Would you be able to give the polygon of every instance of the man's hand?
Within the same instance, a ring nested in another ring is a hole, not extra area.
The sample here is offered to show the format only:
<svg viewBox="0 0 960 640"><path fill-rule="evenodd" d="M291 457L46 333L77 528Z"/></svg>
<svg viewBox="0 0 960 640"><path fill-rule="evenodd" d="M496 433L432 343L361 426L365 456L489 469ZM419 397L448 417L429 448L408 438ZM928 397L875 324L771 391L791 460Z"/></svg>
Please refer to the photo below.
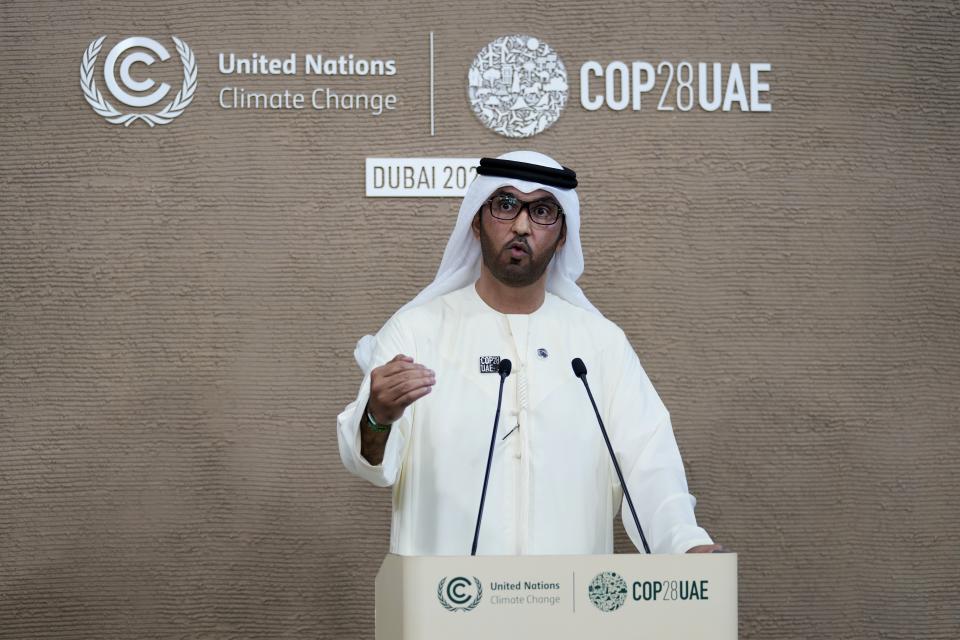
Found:
<svg viewBox="0 0 960 640"><path fill-rule="evenodd" d="M400 418L407 406L430 392L435 381L435 373L422 364L414 363L413 358L399 353L390 361L379 367L374 368L371 372L371 383L368 407L377 423L391 423Z"/></svg>
<svg viewBox="0 0 960 640"><path fill-rule="evenodd" d="M386 424L395 422L403 413L404 409L416 400L430 392L435 381L435 373L423 365L414 363L412 358L399 353L390 361L371 370L371 390L366 409L370 411L377 423ZM376 431L363 427L367 421L366 410L361 418L360 428L361 440L361 455L372 465L381 465L390 430Z"/></svg>
<svg viewBox="0 0 960 640"><path fill-rule="evenodd" d="M716 544L704 545L699 545L691 548L685 553L729 553L731 551L721 544L717 543Z"/></svg>

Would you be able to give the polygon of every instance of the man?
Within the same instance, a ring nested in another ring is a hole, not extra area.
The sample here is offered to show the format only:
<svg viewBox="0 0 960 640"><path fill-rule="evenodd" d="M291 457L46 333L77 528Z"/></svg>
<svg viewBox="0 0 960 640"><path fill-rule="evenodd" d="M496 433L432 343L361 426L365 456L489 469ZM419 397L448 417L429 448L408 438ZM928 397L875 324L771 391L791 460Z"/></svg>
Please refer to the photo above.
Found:
<svg viewBox="0 0 960 640"><path fill-rule="evenodd" d="M477 178L469 188L434 282L395 314L376 335L358 341L355 356L365 374L358 396L337 418L341 460L351 472L377 485L394 487L390 552L408 555L464 555L470 553L487 460L500 381L496 365L500 358L510 358L514 370L505 380L477 554L601 554L613 551L612 519L624 496L586 392L571 368L571 359L580 357L588 367L590 385L633 500L641 526L653 553L709 552L722 550L697 523L669 416L623 332L595 309L575 283L583 269L575 173L542 154L521 150L481 161ZM639 534L624 499L622 520L634 544L641 549Z"/></svg>

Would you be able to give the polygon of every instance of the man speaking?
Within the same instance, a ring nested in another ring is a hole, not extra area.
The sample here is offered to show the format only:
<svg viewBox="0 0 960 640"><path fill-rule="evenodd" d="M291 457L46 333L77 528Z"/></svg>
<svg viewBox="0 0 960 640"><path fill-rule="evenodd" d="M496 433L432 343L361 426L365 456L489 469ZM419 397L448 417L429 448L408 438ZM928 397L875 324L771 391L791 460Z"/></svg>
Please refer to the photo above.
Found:
<svg viewBox="0 0 960 640"><path fill-rule="evenodd" d="M388 320L375 336L363 336L354 354L365 374L357 398L337 417L340 455L347 469L377 486L393 486L390 552L406 555L467 555L476 536L476 553L491 555L560 554L607 554L613 552L613 518L622 500L622 521L633 543L654 553L712 552L722 550L697 523L670 417L622 330L594 308L576 283L583 270L576 174L540 153L517 150L494 159L484 158L466 195L434 281ZM602 431L585 386L570 365L578 357L589 372L589 387L606 432ZM626 484L633 508L622 491L621 476ZM485 501L478 531L478 506ZM498 398L503 403L494 426Z"/></svg>

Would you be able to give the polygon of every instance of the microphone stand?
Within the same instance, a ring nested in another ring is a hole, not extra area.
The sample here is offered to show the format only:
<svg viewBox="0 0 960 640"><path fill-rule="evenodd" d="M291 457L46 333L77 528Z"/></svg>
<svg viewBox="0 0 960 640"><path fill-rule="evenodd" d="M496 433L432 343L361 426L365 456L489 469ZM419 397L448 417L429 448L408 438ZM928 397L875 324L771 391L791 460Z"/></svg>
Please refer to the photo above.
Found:
<svg viewBox="0 0 960 640"><path fill-rule="evenodd" d="M611 459L623 490L631 513L636 526L645 552L649 555L651 552L646 539L635 510L633 502L616 457L596 404L586 378L587 373L586 366L580 358L574 358L571 363L574 373L583 383L587 392L592 405Z"/></svg>
<svg viewBox="0 0 960 640"><path fill-rule="evenodd" d="M509 359L502 359L499 364L498 369L498 373L500 377L497 406L496 411L486 466L484 479L480 502L471 552L471 556L475 556L477 548L481 523L491 466L493 453L496 441L497 431L501 407L503 390L505 379L511 373L512 364Z"/></svg>

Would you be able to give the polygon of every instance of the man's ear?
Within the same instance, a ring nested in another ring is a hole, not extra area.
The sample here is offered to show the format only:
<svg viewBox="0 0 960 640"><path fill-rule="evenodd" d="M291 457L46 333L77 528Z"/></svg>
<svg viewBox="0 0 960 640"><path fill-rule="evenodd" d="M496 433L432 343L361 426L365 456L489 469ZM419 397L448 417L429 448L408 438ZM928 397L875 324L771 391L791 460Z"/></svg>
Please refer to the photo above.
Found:
<svg viewBox="0 0 960 640"><path fill-rule="evenodd" d="M478 210L473 219L471 223L471 227L474 237L478 239L480 234L480 218L481 212Z"/></svg>
<svg viewBox="0 0 960 640"><path fill-rule="evenodd" d="M557 246L557 249L560 249L564 245L566 237L566 224L564 218L562 225L560 235Z"/></svg>

